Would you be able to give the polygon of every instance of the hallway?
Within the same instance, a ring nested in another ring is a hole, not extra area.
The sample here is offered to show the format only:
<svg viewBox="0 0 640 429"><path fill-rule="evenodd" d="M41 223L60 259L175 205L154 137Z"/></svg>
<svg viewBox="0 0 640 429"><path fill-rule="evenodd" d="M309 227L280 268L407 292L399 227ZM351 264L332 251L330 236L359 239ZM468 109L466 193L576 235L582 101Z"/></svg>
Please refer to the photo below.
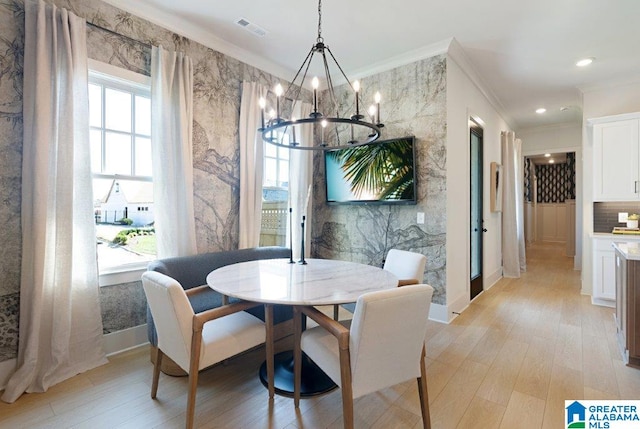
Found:
<svg viewBox="0 0 640 429"><path fill-rule="evenodd" d="M427 342L427 355L431 359L429 367L429 392L432 403L432 420L435 428L501 427L559 428L564 424L564 399L640 399L640 371L624 366L617 348L612 309L591 305L590 297L580 295L580 271L573 271L573 258L566 257L564 244L534 243L527 248L527 272L519 279L503 279L476 299L464 313L448 326L432 324Z"/></svg>

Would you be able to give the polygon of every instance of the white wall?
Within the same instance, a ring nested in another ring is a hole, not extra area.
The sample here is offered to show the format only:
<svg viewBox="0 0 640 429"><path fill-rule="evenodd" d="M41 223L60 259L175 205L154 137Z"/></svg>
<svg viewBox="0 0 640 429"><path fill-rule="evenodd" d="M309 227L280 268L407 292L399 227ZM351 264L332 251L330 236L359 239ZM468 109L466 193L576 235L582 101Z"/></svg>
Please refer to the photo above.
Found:
<svg viewBox="0 0 640 429"><path fill-rule="evenodd" d="M520 130L516 132L517 137L522 139L522 143L523 155L528 155L545 153L550 151L557 152L565 151L568 148L572 149L581 147L582 137L582 128L580 123L567 123L558 125L526 129Z"/></svg>
<svg viewBox="0 0 640 429"><path fill-rule="evenodd" d="M517 137L521 138L523 143L523 156L535 155L552 152L575 152L576 156L576 231L575 235L576 239L575 246L574 269L579 270L582 268L582 256L583 246L582 225L583 213L582 198L583 177L592 177L590 176L583 176L582 153L582 126L579 122L562 124L521 130L516 133Z"/></svg>
<svg viewBox="0 0 640 429"><path fill-rule="evenodd" d="M592 277L591 262L592 252L589 234L593 232L593 191L591 178L593 174L593 150L590 130L587 126L587 120L595 118L625 113L640 112L640 76L637 82L583 90L583 137L582 141L583 155L583 177L588 179L583 181L582 222L583 227L582 236L583 241L582 266L582 293L591 295L592 287Z"/></svg>
<svg viewBox="0 0 640 429"><path fill-rule="evenodd" d="M457 63L465 59L448 55L447 60L447 273L446 277L447 293L447 306L450 316L452 311L459 312L470 303L469 251L470 247L469 230L470 217L469 138L469 117L479 117L483 123L484 224L488 232L483 235L483 277L485 290L502 277L501 213L490 213L489 197L490 193L490 162L501 162L500 133L511 129L473 80L473 74L469 74Z"/></svg>

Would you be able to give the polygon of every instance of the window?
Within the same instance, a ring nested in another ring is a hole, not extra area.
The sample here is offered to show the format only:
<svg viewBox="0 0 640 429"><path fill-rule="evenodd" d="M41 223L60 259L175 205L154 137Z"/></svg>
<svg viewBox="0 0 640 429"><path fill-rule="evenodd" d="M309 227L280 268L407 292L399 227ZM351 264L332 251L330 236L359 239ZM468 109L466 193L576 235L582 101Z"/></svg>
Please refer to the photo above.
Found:
<svg viewBox="0 0 640 429"><path fill-rule="evenodd" d="M94 213L98 251L98 263L101 276L108 273L135 270L146 267L147 262L155 258L156 251L153 206L153 171L151 161L151 111L149 78L107 65L91 62L89 77L89 102L91 165L93 179Z"/></svg>
<svg viewBox="0 0 640 429"><path fill-rule="evenodd" d="M289 149L267 143L265 143L264 158L264 174L263 187L268 187L284 189L288 189L289 173ZM285 134L282 136L283 140L283 144L288 145L289 134Z"/></svg>
<svg viewBox="0 0 640 429"><path fill-rule="evenodd" d="M263 204L260 242L260 246L279 245L286 245L286 226L288 210L289 170L289 149L264 142ZM282 139L284 144L288 144L289 135L278 132L278 137Z"/></svg>

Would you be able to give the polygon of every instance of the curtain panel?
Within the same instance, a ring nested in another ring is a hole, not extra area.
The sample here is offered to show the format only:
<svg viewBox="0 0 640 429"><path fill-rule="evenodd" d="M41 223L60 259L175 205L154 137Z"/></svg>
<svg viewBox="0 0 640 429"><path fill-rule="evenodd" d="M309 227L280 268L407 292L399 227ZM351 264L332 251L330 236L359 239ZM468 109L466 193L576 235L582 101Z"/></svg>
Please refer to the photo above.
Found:
<svg viewBox="0 0 640 429"><path fill-rule="evenodd" d="M184 54L168 51L160 47L152 47L151 76L152 158L153 165L155 217L157 244L157 258L191 255L197 253L195 228L192 139L193 117L193 69L192 60Z"/></svg>
<svg viewBox="0 0 640 429"><path fill-rule="evenodd" d="M305 257L310 257L311 241L311 220L313 196L312 178L313 168L313 151L291 149L290 154L289 187L289 207L292 208L291 219L293 226L291 231L287 227L287 245L290 241L292 245L292 257L301 259L301 230L302 216L306 216L305 227ZM310 125L302 127L297 127L299 131L297 135L301 146L313 146L313 129ZM292 117L307 118L311 114L312 105L308 103L295 102Z"/></svg>
<svg viewBox="0 0 640 429"><path fill-rule="evenodd" d="M25 392L42 392L57 383L107 362L103 349L93 206L88 113L88 77L85 20L41 0L26 0L25 5L24 92L23 105L24 129L22 179L22 253L20 305L19 342L17 369L9 381L1 400L12 403Z"/></svg>
<svg viewBox="0 0 640 429"><path fill-rule="evenodd" d="M524 226L524 181L522 147L521 139L515 139L515 133L511 131L503 131L501 135L504 186L503 191L502 235L503 275L507 277L520 278L520 273L526 271L526 260Z"/></svg>
<svg viewBox="0 0 640 429"><path fill-rule="evenodd" d="M239 224L239 249L259 246L262 215L262 203L263 159L264 145L261 134L257 130L261 124L259 104L259 99L266 96L266 88L256 83L250 82L243 82L240 112L239 132L240 148L240 191Z"/></svg>

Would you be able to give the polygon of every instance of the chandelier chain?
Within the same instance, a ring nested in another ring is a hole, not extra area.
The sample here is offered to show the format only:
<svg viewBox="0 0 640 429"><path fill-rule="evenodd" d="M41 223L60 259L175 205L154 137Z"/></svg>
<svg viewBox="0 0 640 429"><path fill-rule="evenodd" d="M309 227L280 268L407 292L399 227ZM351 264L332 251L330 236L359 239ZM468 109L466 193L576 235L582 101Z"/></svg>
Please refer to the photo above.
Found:
<svg viewBox="0 0 640 429"><path fill-rule="evenodd" d="M322 0L318 0L318 35L317 42L323 42L323 38L321 34L322 32L322 27L321 29L322 21Z"/></svg>

